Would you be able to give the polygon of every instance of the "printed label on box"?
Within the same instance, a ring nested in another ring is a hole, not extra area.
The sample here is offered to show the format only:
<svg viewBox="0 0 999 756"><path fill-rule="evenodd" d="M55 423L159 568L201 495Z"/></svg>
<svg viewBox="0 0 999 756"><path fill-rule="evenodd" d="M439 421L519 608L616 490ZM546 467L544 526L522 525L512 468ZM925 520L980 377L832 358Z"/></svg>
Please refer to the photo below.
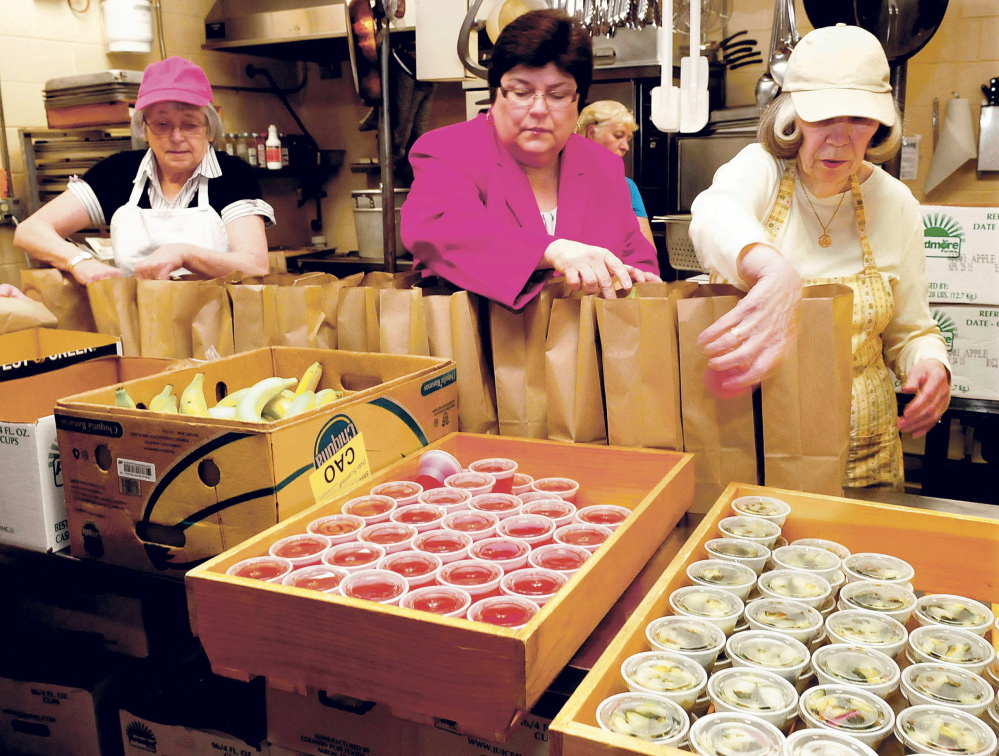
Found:
<svg viewBox="0 0 999 756"><path fill-rule="evenodd" d="M923 235L930 302L990 305L999 303L999 207L921 206L923 218Z"/></svg>
<svg viewBox="0 0 999 756"><path fill-rule="evenodd" d="M157 479L155 471L155 465L144 462L119 458L117 462L118 475L122 478L151 482L155 483Z"/></svg>
<svg viewBox="0 0 999 756"><path fill-rule="evenodd" d="M352 422L346 417L346 422L354 435L341 447L334 450L330 446L322 455L328 459L310 475L310 482L317 504L329 501L356 486L363 480L371 476L371 471L363 438Z"/></svg>
<svg viewBox="0 0 999 756"><path fill-rule="evenodd" d="M939 326L947 344L952 371L952 396L973 399L999 400L999 308L984 308L972 305L955 305L951 306L935 306L931 308L932 315Z"/></svg>

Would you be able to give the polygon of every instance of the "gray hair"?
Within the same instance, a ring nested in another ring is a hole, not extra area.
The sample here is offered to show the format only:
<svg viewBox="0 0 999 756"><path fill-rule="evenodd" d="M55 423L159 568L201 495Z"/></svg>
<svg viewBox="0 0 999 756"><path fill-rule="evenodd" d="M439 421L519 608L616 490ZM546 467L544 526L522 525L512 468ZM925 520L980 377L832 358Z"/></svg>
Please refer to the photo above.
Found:
<svg viewBox="0 0 999 756"><path fill-rule="evenodd" d="M587 105L580 113L577 120L576 133L585 136L588 125L594 125L600 127L610 123L619 123L629 129L632 133L638 129L638 125L631 111L625 106L619 102L611 100L600 100Z"/></svg>
<svg viewBox="0 0 999 756"><path fill-rule="evenodd" d="M213 142L224 133L224 127L220 117L214 106L209 104L196 109L205 116L207 124L207 134L209 142ZM141 142L145 142L145 111L152 105L146 108L136 109L133 113L130 125L132 138ZM172 109L185 110L191 107L183 103L171 103Z"/></svg>
<svg viewBox="0 0 999 756"><path fill-rule="evenodd" d="M796 123L798 117L790 92L781 94L769 104L760 117L757 133L757 139L767 152L779 159L790 160L796 157L802 141L802 135ZM884 163L894 157L901 147L902 137L901 115L896 108L895 124L890 128L880 124L871 141L865 154L865 159L874 164Z"/></svg>

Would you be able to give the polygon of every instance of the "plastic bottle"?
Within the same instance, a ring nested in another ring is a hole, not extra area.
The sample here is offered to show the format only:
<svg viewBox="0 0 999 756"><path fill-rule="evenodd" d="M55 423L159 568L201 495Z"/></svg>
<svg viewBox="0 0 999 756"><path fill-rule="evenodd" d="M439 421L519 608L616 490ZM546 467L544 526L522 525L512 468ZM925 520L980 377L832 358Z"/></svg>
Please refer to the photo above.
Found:
<svg viewBox="0 0 999 756"><path fill-rule="evenodd" d="M256 144L255 148L257 153L257 166L261 168L266 168L266 133L261 132L254 134Z"/></svg>
<svg viewBox="0 0 999 756"><path fill-rule="evenodd" d="M224 136L224 148L226 153L231 156L235 156L235 150L232 133L225 133Z"/></svg>
<svg viewBox="0 0 999 756"><path fill-rule="evenodd" d="M235 148L236 156L243 160L248 162L248 151L246 141L247 134L234 134Z"/></svg>
<svg viewBox="0 0 999 756"><path fill-rule="evenodd" d="M258 158L256 146L256 138L254 134L248 133L244 133L241 138L241 141L245 143L247 151L247 160L252 167L258 167Z"/></svg>
<svg viewBox="0 0 999 756"><path fill-rule="evenodd" d="M269 125L268 130L268 136L265 144L266 148L266 168L270 170L280 170L282 167L281 146L281 142L278 136L276 125Z"/></svg>

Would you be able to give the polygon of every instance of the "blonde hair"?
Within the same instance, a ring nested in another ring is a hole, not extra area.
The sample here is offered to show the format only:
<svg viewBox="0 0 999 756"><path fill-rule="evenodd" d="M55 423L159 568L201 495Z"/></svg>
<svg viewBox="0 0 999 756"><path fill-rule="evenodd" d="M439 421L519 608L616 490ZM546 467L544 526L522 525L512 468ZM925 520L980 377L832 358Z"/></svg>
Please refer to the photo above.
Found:
<svg viewBox="0 0 999 756"><path fill-rule="evenodd" d="M207 124L207 137L210 144L223 134L224 128L220 117L214 106L210 104L201 107L197 107L184 103L170 102L171 109L181 110L196 109L205 116ZM141 142L145 142L145 112L148 108L134 110L130 125L133 138Z"/></svg>
<svg viewBox="0 0 999 756"><path fill-rule="evenodd" d="M587 127L591 125L602 127L611 123L620 124L630 129L632 133L638 129L638 125L631 111L619 102L611 100L601 100L589 104L580 112L576 126L576 133L585 136Z"/></svg>
<svg viewBox="0 0 999 756"><path fill-rule="evenodd" d="M781 94L767 106L760 118L756 137L766 151L778 159L789 160L796 157L802 141L802 135L796 121L798 117L790 92ZM865 159L874 164L881 164L895 156L901 147L902 140L901 117L896 108L895 124L890 128L880 124L865 153Z"/></svg>

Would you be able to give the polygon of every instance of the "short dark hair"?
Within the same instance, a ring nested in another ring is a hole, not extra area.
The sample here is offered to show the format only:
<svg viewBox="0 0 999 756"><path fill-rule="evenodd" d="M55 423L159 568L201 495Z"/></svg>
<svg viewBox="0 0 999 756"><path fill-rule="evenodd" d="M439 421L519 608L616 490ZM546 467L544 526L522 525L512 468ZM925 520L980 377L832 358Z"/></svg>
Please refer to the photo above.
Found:
<svg viewBox="0 0 999 756"><path fill-rule="evenodd" d="M488 81L493 97L500 86L500 80L503 75L518 65L534 68L540 68L552 63L576 81L580 108L585 101L592 78L593 65L592 42L584 27L561 10L544 9L525 13L512 21L504 27L492 49L488 67Z"/></svg>

